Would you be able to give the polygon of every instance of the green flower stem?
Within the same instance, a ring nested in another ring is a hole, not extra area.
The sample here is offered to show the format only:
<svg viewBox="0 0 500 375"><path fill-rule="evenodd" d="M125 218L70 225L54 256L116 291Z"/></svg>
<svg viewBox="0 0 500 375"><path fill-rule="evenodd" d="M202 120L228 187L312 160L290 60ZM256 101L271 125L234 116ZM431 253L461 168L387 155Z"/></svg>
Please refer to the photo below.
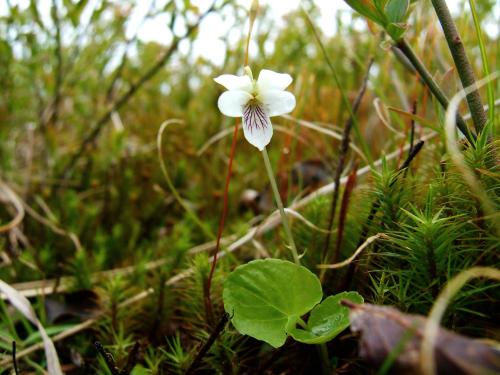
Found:
<svg viewBox="0 0 500 375"><path fill-rule="evenodd" d="M305 330L307 330L307 325L303 319L299 317L297 321L297 324L302 328Z"/></svg>
<svg viewBox="0 0 500 375"><path fill-rule="evenodd" d="M426 85L444 109L446 110L449 104L449 100L421 61L416 55L405 39L401 39L396 45L412 64L415 68ZM474 144L474 136L470 132L463 118L457 113L456 123L458 128L471 144Z"/></svg>
<svg viewBox="0 0 500 375"><path fill-rule="evenodd" d="M288 219L285 213L284 208L279 192L267 151L266 146L262 151L265 166L267 171L271 186L274 197L280 213L283 224L284 229L289 241L289 243L294 260L297 265L300 265L300 261L294 240L292 234Z"/></svg>
<svg viewBox="0 0 500 375"><path fill-rule="evenodd" d="M455 24L448 8L445 0L432 0L432 3L441 25L461 81L464 88L474 85L475 81L473 69L467 57L465 49ZM487 120L487 116L483 108L481 97L477 89L468 94L466 97L476 131L479 134L482 130Z"/></svg>

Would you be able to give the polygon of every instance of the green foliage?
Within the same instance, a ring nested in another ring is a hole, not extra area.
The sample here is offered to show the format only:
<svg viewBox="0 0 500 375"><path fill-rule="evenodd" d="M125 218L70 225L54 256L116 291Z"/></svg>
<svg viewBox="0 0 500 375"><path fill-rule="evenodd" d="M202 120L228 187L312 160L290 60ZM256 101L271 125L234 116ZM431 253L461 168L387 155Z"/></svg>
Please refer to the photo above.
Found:
<svg viewBox="0 0 500 375"><path fill-rule="evenodd" d="M359 13L383 27L391 37L393 39L397 41L402 38L408 27L404 22L407 18L409 14L410 4L410 0L377 0L373 1L365 0L346 0L346 3Z"/></svg>
<svg viewBox="0 0 500 375"><path fill-rule="evenodd" d="M325 343L331 340L344 330L349 327L350 323L349 318L349 311L347 307L341 305L341 300L347 300L359 304L363 303L363 297L356 292L343 292L334 296L330 296L325 299L319 304L314 307L307 322L305 329L295 327L295 329L290 330L290 335L297 341L308 344L320 344Z"/></svg>
<svg viewBox="0 0 500 375"><path fill-rule="evenodd" d="M286 261L276 259L254 260L239 267L231 273L224 284L224 308L232 317L232 322L239 332L267 342L274 347L279 347L283 345L290 330L294 328L301 316L310 311L322 298L321 284L314 274L305 268Z"/></svg>
<svg viewBox="0 0 500 375"><path fill-rule="evenodd" d="M223 299L226 312L232 316L231 321L239 332L266 342L275 347L281 347L289 334L297 341L310 344L321 344L331 340L349 325L348 309L340 305L341 299L347 299L357 303L363 303L363 298L355 292L347 292L326 298L323 302L319 303L323 295L319 279L306 268L287 261L277 259L253 260L235 269L228 277L224 285ZM306 325L300 317L309 312L311 310L311 315ZM296 328L297 323L303 328Z"/></svg>
<svg viewBox="0 0 500 375"><path fill-rule="evenodd" d="M218 1L216 15L227 36L219 40L222 64L197 55L197 45L207 37L201 28L183 40L163 67L154 74L106 120L98 137L88 144L70 174L63 173L67 163L98 123L169 49L171 40L201 12L188 1L153 2L145 17L159 20L169 28L162 37L165 43L149 42L127 30L137 1L56 1L45 10L43 1L8 1L0 18L0 182L7 184L23 200L24 216L17 228L0 233L0 279L33 296L44 285L44 297L30 297L40 318L51 336L82 322L80 317L71 315L60 322L51 322L43 304L53 294L89 288L99 295L99 314L92 328L55 343L63 363L82 358L86 366L74 371L105 373L109 371L92 344L98 339L113 354L118 366L123 367L135 342L142 342L135 374L184 373L211 334L223 311L223 286L231 270L258 257L288 257L280 226L261 234L273 205L269 203L259 212L240 210L242 191L254 188L264 197L269 186L260 155L239 136L229 194L229 209L223 236L234 236L223 243L222 251L256 225L260 228L250 241L219 259L211 289L212 312L207 306L206 280L210 270L209 251L191 248L210 241L217 232L230 145L233 120L222 117L216 105L220 89L212 82L215 75L242 71L248 12L236 1ZM367 91L357 114L360 136L353 136L342 176L347 176L355 166L364 167L366 156L354 152L365 144L374 161L386 155L381 166L374 165L368 174L360 175L347 205L343 233L339 234L340 212L335 215L328 251L333 251L340 239L340 261L347 259L365 239L380 232L386 235L369 244L349 266L324 272L322 291L332 295L319 304L322 295L318 291L303 317L295 315L293 328L283 334L295 335L296 341L325 342L326 361L316 348L290 340L276 352L266 343L241 334L229 323L200 362L199 372L238 373L320 373L325 370L365 374L370 371L355 355L357 342L350 334L338 333L346 327L345 311L337 301L357 291L367 302L394 305L407 312L427 314L444 285L457 273L476 265L498 267L498 215L485 214L484 206L446 151L440 110L433 106L431 95L391 50L384 49L375 23L396 40L403 35L451 99L460 86L432 10L426 2L387 0L347 0L357 13L341 12L327 22L336 30L334 36L321 29L322 14L313 1L304 3L342 87L341 91L301 9L292 10L280 21L262 4L250 43L250 64L254 71L267 68L292 74L297 106L290 118L272 118L275 131L269 151L285 202L290 205L313 190L293 180L293 165L309 160L322 161L331 176L339 159L340 136L349 114L342 94L352 103L360 87L368 59L375 60ZM500 288L478 279L467 285L451 303L442 324L475 337L498 338ZM477 76L498 65L498 35L488 33L489 25L498 23L495 0L477 1L474 22L485 27L480 41L466 3L454 17ZM473 146L460 142L460 151L495 212L500 208L500 172L498 162L498 111L491 111L488 125ZM293 235L309 277L317 273L325 242L331 196L322 194L297 210L317 229L291 217ZM10 358L11 340L16 340L19 352L40 341L34 327L0 299L0 346L3 358ZM183 126L169 128L163 139L164 158L175 189L211 234L203 233L173 197L160 168L155 145L159 124L174 117L185 121ZM428 140L407 169L398 170L408 154L403 148L410 138L410 113L413 101L417 102L414 142L424 135ZM44 356L40 351L20 359L21 372L43 372ZM0 187L0 227L10 222L17 211ZM390 112L388 127L383 125L372 104L376 97ZM488 90L489 103L499 94L499 80L494 80ZM304 122L320 128L321 134L303 126ZM56 22L62 33L62 43L58 43ZM200 150L214 136L219 140ZM267 281L262 290L277 287ZM291 293L289 280L282 281ZM304 301L312 297L304 291Z"/></svg>

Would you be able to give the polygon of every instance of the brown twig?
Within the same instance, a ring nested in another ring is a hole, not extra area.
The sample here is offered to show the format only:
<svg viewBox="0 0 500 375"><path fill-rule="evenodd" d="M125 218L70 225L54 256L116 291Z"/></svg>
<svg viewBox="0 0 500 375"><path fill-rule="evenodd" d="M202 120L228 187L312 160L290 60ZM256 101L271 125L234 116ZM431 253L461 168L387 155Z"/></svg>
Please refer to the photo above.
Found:
<svg viewBox="0 0 500 375"><path fill-rule="evenodd" d="M409 156L412 152L414 147L415 127L415 119L413 116L410 121L410 138L409 142L410 144L410 148L408 152ZM417 102L415 99L412 106L412 114L415 116L417 113Z"/></svg>
<svg viewBox="0 0 500 375"><path fill-rule="evenodd" d="M213 252L213 260L211 266L209 275L204 285L204 301L206 317L208 322L213 321L213 307L211 299L211 290L212 282L217 262L218 253L220 249L220 243L224 227L228 209L228 201L229 185L232 173L233 162L235 154L238 132L238 122L236 122L234 126L233 135L230 152L229 161L225 184L223 196L223 206L220 218L215 248ZM244 67L248 66L249 49L249 45L255 20L258 12L258 1L253 1L249 13L249 26L245 50Z"/></svg>

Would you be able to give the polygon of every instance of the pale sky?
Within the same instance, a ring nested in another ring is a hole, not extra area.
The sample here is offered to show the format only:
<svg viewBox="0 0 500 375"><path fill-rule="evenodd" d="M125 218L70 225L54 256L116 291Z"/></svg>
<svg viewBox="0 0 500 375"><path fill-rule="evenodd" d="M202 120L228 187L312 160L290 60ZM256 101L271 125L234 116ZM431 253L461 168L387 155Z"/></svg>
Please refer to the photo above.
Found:
<svg viewBox="0 0 500 375"><path fill-rule="evenodd" d="M219 39L227 34L232 22L232 17L228 14L214 13L206 17L200 26L198 36L193 47L195 57L202 56L217 65L221 65L225 50L224 43ZM154 41L164 44L168 44L172 37L167 27L168 15L164 14L140 23L150 6L152 0L140 0L132 13L127 25L127 37L133 36L137 31L139 39L143 41ZM320 11L320 16L317 22L317 27L321 29L324 34L332 36L335 32L335 22L331 22L336 18L337 12L342 12L345 21L350 22L351 9L341 0L314 0ZM272 18L278 26L283 25L282 17L289 12L298 8L301 0L260 0L260 5L269 5ZM44 23L51 26L50 8L52 0L39 0L41 17ZM486 32L495 35L500 33L500 26L496 23L484 25ZM202 10L207 9L213 0L191 0L196 5ZM460 0L448 0L447 2L452 12L458 12ZM91 9L101 0L90 0L87 14L82 14L82 20L89 16ZM29 6L29 0L10 0L14 4L20 4L23 9ZM6 14L7 8L5 1L0 0L0 16ZM238 4L246 8L250 6L251 0L236 0ZM500 0L498 0L495 12L495 19L500 19ZM168 0L155 0L157 9L164 5ZM228 34L229 40L238 40L241 34L235 33L234 35ZM186 47L181 45L181 51ZM117 4L120 0L114 0ZM241 33L241 29L237 32Z"/></svg>

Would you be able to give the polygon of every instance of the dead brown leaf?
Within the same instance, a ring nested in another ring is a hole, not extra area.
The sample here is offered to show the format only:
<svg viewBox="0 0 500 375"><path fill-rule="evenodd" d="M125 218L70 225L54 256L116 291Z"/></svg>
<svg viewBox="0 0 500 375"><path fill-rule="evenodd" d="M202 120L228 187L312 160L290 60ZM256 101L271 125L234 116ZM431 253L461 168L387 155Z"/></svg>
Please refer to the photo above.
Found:
<svg viewBox="0 0 500 375"><path fill-rule="evenodd" d="M355 304L348 301L342 301L350 310L351 331L360 333L361 337L359 349L359 355L368 362L378 367L382 366L386 361L393 359L391 373L420 374L419 354L426 318L419 315L404 314L395 308L368 304ZM485 342L460 335L440 327L436 342L435 353L437 374L500 374L500 346L489 345Z"/></svg>

